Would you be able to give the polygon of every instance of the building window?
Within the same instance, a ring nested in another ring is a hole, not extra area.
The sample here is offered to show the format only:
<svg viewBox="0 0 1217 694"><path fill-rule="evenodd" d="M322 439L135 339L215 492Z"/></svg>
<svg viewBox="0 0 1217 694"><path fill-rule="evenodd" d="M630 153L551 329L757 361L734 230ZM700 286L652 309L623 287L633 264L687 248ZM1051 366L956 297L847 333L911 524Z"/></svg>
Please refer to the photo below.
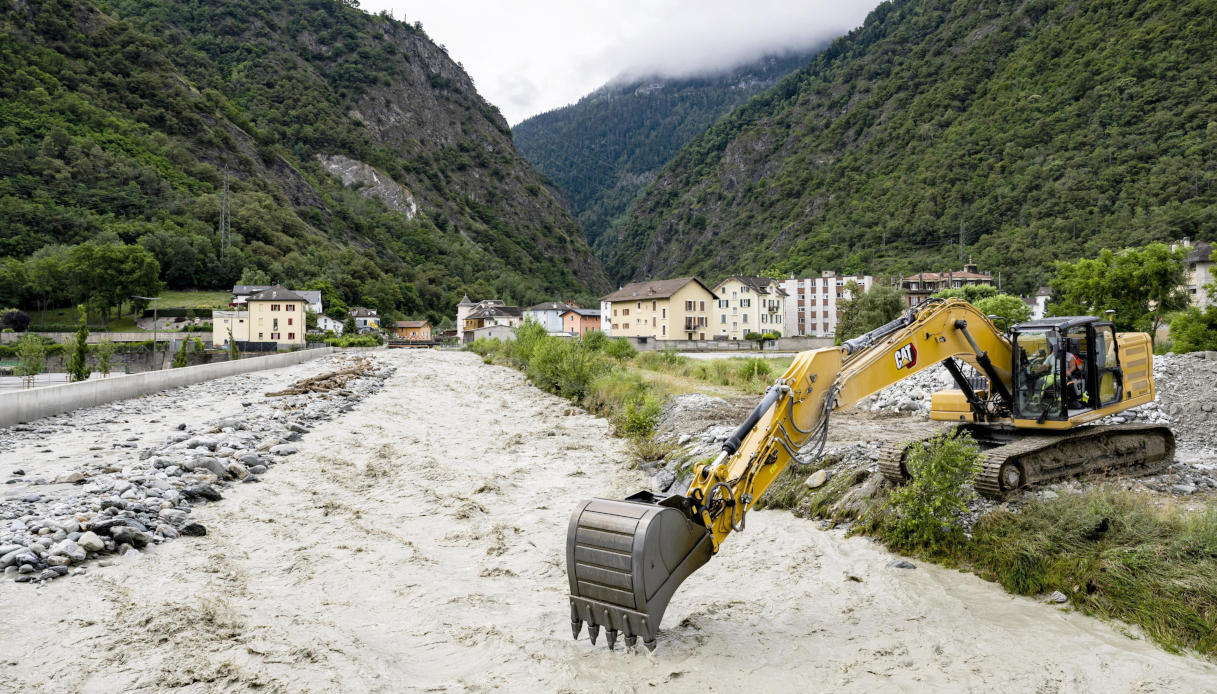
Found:
<svg viewBox="0 0 1217 694"><path fill-rule="evenodd" d="M653 300L652 303L652 309L650 310L655 311L656 309L656 301Z"/></svg>
<svg viewBox="0 0 1217 694"><path fill-rule="evenodd" d="M637 302L636 309L639 310L641 309L641 302Z"/></svg>
<svg viewBox="0 0 1217 694"><path fill-rule="evenodd" d="M666 307L665 307L661 309L661 317L666 320Z"/></svg>
<svg viewBox="0 0 1217 694"><path fill-rule="evenodd" d="M629 314L629 310L628 308L622 310L622 315L624 316L628 316Z"/></svg>
<svg viewBox="0 0 1217 694"><path fill-rule="evenodd" d="M278 304L272 304L271 307L271 311L280 311L281 306Z"/></svg>
<svg viewBox="0 0 1217 694"><path fill-rule="evenodd" d="M263 333L261 332L260 331L258 335L259 336L259 340L260 342L263 338Z"/></svg>
<svg viewBox="0 0 1217 694"><path fill-rule="evenodd" d="M747 324L748 322L748 314L743 314L742 317L742 323Z"/></svg>
<svg viewBox="0 0 1217 694"><path fill-rule="evenodd" d="M286 311L290 311L288 312L294 311L296 305L292 304L288 304L287 306L286 304Z"/></svg>
<svg viewBox="0 0 1217 694"><path fill-rule="evenodd" d="M727 318L726 314L720 314L720 319L721 317L720 323L725 324L726 324L727 320Z"/></svg>
<svg viewBox="0 0 1217 694"><path fill-rule="evenodd" d="M705 301L700 301L699 303L700 307L699 310L703 312L706 310Z"/></svg>
<svg viewBox="0 0 1217 694"><path fill-rule="evenodd" d="M665 336L666 336L666 323L665 325L661 327L661 334Z"/></svg>
<svg viewBox="0 0 1217 694"><path fill-rule="evenodd" d="M289 332L288 337L289 340L294 340L295 338L295 333L293 332ZM411 336L414 337L413 333Z"/></svg>
<svg viewBox="0 0 1217 694"><path fill-rule="evenodd" d="M287 321L287 325L293 325L293 318L288 318Z"/></svg>

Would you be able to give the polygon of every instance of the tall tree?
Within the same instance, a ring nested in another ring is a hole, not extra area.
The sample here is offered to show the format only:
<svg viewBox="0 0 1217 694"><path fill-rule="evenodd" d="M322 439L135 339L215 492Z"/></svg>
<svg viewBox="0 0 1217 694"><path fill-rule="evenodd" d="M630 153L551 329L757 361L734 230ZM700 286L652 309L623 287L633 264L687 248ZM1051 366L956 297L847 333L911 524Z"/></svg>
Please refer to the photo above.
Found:
<svg viewBox="0 0 1217 694"><path fill-rule="evenodd" d="M87 340L89 335L86 306L82 303L78 306L79 320L79 327L67 368L70 380L74 382L88 380L90 371L87 361L88 355L88 347Z"/></svg>
<svg viewBox="0 0 1217 694"><path fill-rule="evenodd" d="M869 291L863 293L857 283L851 280L844 285L852 298L839 302L840 318L836 327L835 340L837 344L872 330L896 318L906 306L901 292L896 288L882 284L873 285Z"/></svg>
<svg viewBox="0 0 1217 694"><path fill-rule="evenodd" d="M1188 251L1184 247L1172 250L1166 244L1154 243L1143 247L1118 250L1103 249L1094 259L1082 259L1074 262L1058 261L1051 285L1054 291L1054 300L1049 307L1051 315L1101 315L1108 310L1115 310L1113 321L1119 331L1148 331L1152 341L1166 314L1187 307L1187 297L1183 288L1185 273L1184 260Z"/></svg>

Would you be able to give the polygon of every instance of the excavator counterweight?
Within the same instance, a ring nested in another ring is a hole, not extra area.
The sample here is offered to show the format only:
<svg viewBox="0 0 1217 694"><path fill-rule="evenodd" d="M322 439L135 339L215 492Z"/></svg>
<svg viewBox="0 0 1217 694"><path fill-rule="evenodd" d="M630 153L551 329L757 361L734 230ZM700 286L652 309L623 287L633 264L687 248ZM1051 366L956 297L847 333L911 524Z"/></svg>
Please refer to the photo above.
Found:
<svg viewBox="0 0 1217 694"><path fill-rule="evenodd" d="M831 411L851 407L864 397L941 362L959 387L950 394L935 394L933 419L956 422L985 447L984 468L975 485L984 495L1002 499L1025 488L1075 475L1117 471L1153 471L1171 462L1174 438L1166 427L1090 424L1106 416L1152 401L1155 395L1148 335L1116 332L1110 322L1083 316L1044 319L1017 325L1003 332L971 304L957 299L930 299L883 326L838 346L803 352L765 394L751 414L727 440L716 460L696 466L686 492L660 497L644 491L621 500L593 499L582 502L570 517L567 546L572 632L577 639L585 622L593 644L604 628L610 649L621 636L630 648L640 636L648 649L654 650L660 622L678 586L713 556L730 533L744 530L748 511L789 463L814 462L824 450ZM906 443L885 445L879 467L882 474L896 484L908 477L903 458ZM959 362L969 365L977 376L965 376Z"/></svg>

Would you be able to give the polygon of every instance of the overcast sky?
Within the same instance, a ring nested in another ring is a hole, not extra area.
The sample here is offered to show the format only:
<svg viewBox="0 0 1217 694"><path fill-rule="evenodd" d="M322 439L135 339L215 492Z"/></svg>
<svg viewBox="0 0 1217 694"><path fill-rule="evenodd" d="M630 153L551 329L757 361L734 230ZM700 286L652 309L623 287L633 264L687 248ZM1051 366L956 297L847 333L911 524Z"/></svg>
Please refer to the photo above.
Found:
<svg viewBox="0 0 1217 694"><path fill-rule="evenodd" d="M462 63L484 98L499 107L512 126L528 117L571 103L620 74L680 76L728 68L768 53L805 48L858 27L878 0L521 0L361 0L361 8L373 13L388 9L398 19L421 22L432 40L445 46L453 59Z"/></svg>

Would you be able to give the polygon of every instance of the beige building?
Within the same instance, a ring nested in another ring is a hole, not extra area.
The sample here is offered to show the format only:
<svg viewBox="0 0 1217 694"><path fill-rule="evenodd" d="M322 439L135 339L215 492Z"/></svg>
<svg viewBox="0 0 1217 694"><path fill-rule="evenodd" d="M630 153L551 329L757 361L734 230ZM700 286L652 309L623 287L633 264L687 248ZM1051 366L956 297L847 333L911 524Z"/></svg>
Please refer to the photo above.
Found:
<svg viewBox="0 0 1217 694"><path fill-rule="evenodd" d="M1192 250L1185 260L1186 276L1185 281L1188 299L1192 305L1204 310L1210 303L1206 285L1213 283L1217 278L1213 274L1212 245L1206 242L1199 242L1191 246Z"/></svg>
<svg viewBox="0 0 1217 694"><path fill-rule="evenodd" d="M305 345L307 299L279 285L275 285L249 296L246 303L247 311L213 311L213 344L224 344L228 342L230 329L233 340L249 349L249 345L274 343L279 349Z"/></svg>
<svg viewBox="0 0 1217 694"><path fill-rule="evenodd" d="M614 337L646 337L661 340L701 340L712 339L710 318L714 311L714 302L719 298L694 276L674 279L632 283L601 299L602 317L610 327L609 334Z"/></svg>
<svg viewBox="0 0 1217 694"><path fill-rule="evenodd" d="M732 276L719 283L713 290L717 297L712 323L713 337L717 339L742 340L749 333L754 332L762 334L775 331L785 335L784 315L787 294L778 281L771 278Z"/></svg>

